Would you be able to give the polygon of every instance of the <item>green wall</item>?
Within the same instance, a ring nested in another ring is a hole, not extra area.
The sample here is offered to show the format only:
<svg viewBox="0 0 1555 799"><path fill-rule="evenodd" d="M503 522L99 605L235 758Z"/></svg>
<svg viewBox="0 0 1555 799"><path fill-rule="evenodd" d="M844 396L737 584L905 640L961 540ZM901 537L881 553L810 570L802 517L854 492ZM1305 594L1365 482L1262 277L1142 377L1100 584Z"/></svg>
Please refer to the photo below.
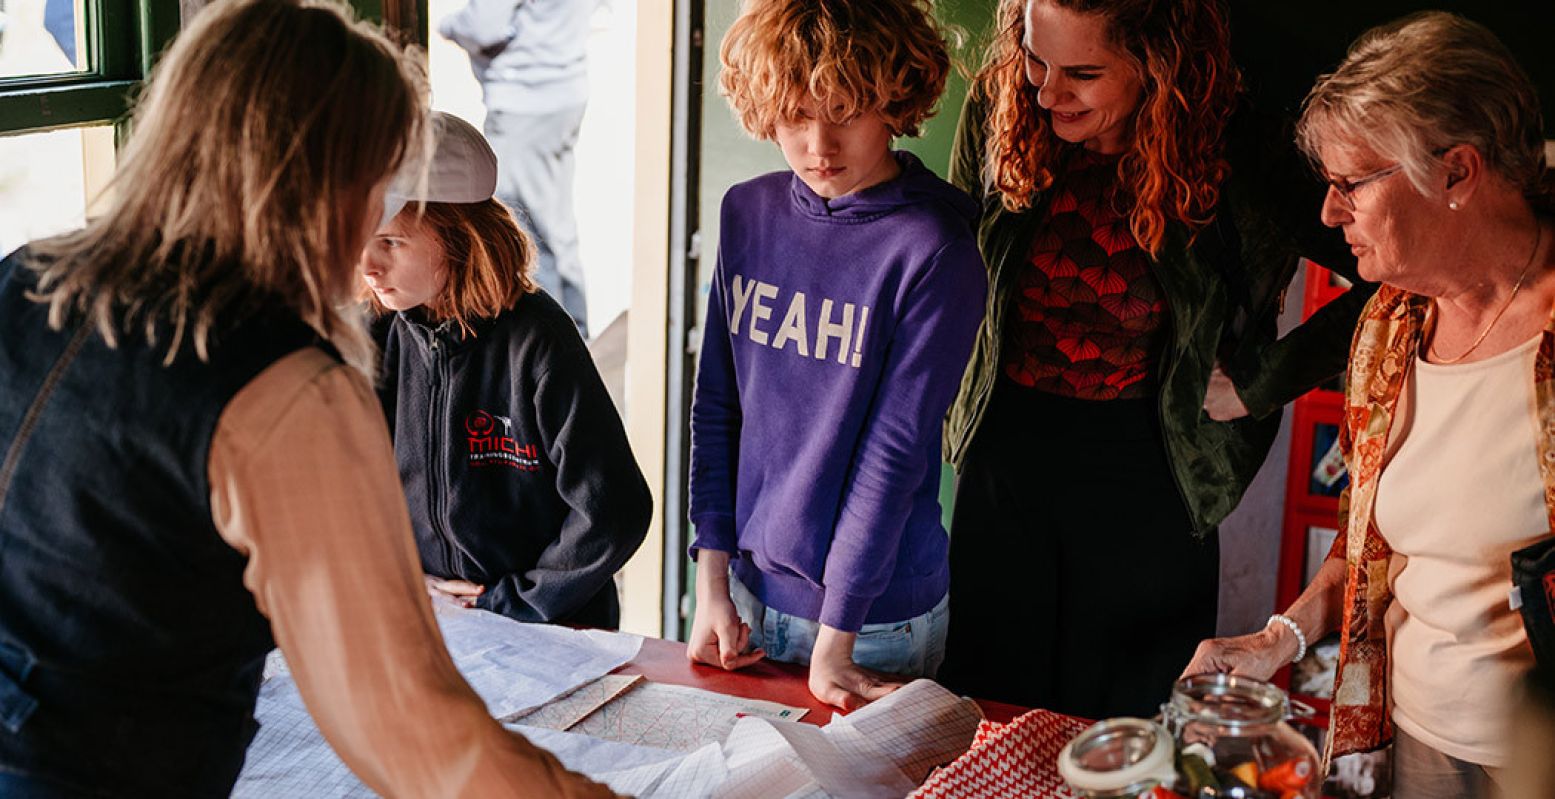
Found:
<svg viewBox="0 0 1555 799"><path fill-rule="evenodd" d="M991 35L997 0L939 0L934 9L941 21L952 29L952 46L956 45L955 38L959 33L961 41L952 51L952 58L958 68L953 70L937 113L925 126L920 138L900 140L899 146L916 154L932 169L943 177L947 174L956 121L967 89L969 76L981 65L984 49Z"/></svg>

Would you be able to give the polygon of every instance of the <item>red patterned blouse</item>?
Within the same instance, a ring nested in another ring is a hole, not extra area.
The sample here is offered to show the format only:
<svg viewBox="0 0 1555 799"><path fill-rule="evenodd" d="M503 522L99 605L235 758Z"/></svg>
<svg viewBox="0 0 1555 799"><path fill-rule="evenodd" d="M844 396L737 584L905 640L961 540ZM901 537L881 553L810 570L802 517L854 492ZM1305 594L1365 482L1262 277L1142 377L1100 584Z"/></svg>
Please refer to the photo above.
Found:
<svg viewBox="0 0 1555 799"><path fill-rule="evenodd" d="M1055 182L1047 223L1034 237L1028 258L1029 264L1017 278L1013 312L1006 327L1004 374L1017 384L1064 396L1093 400L1146 397L1155 394L1155 366L1164 344L1166 310L1164 297L1151 271L1151 259L1138 245L1127 223L1128 199L1117 188L1117 157L1081 150L1071 158Z"/></svg>

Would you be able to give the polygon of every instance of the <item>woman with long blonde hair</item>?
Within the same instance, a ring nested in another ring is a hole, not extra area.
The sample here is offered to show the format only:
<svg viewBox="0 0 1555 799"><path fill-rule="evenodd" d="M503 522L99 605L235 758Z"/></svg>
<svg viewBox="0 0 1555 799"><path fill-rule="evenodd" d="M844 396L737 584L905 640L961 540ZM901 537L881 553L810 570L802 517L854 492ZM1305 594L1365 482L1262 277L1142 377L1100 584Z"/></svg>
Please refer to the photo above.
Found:
<svg viewBox="0 0 1555 799"><path fill-rule="evenodd" d="M990 274L987 315L947 424L946 454L960 471L951 536L951 625L944 679L970 694L1093 717L1152 714L1199 638L1215 628L1220 566L1217 525L1235 506L1268 452L1282 405L1341 370L1345 344L1366 292L1355 290L1284 340L1275 340L1280 298L1303 254L1352 277L1354 259L1311 218L1321 193L1283 136L1242 107L1240 74L1230 57L1226 9L1216 0L1004 0L990 56L962 113L951 179L982 202L980 245Z"/></svg>
<svg viewBox="0 0 1555 799"><path fill-rule="evenodd" d="M365 370L373 349L360 320L338 310L355 294L357 255L378 221L389 175L423 150L424 82L415 60L337 5L313 0L222 0L201 11L160 62L142 99L107 211L78 231L26 246L0 265L0 796L227 796L256 730L254 711L265 655L278 644L321 731L357 775L379 793L400 796L609 795L495 723L447 656L424 595L390 443Z"/></svg>

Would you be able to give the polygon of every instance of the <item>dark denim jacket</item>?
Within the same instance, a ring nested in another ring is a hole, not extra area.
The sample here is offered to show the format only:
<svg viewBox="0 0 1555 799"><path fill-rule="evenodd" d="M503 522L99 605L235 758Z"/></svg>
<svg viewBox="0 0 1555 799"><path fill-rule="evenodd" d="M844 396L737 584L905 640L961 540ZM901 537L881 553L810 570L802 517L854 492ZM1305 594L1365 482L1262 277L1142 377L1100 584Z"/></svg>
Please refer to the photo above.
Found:
<svg viewBox="0 0 1555 799"><path fill-rule="evenodd" d="M316 335L302 320L274 305L256 305L252 315L219 321L204 362L186 341L172 363L164 363L165 346L150 345L138 326L122 330L117 347L110 347L92 326L76 317L61 331L47 325L48 307L29 298L38 280L20 252L0 263L0 450L8 453L0 467L0 796L228 796L258 725L253 715L265 654L274 647L269 625L242 579L248 560L218 534L210 507L209 452L219 419L231 398L270 365L303 347L313 346ZM169 342L171 329L162 323L156 341Z"/></svg>
<svg viewBox="0 0 1555 799"><path fill-rule="evenodd" d="M1325 187L1297 157L1288 132L1243 108L1233 118L1225 137L1232 172L1223 187L1214 222L1195 237L1182 225L1173 225L1153 269L1170 308L1170 337L1159 365L1161 422L1172 470L1198 535L1206 534L1233 510L1266 456L1277 433L1282 406L1344 370L1348 344L1360 311L1376 287L1360 283L1280 340L1276 327L1285 292L1303 256L1356 281L1355 262L1338 231L1323 227L1318 217ZM1035 232L1047 217L1048 194L1040 194L1026 212L1010 212L983 182L985 101L975 89L961 112L949 179L982 203L978 241L989 272L986 315L957 398L947 416L944 457L959 469L985 410L1000 368L1004 318ZM1252 416L1229 422L1213 422L1202 409L1209 378L1218 356Z"/></svg>

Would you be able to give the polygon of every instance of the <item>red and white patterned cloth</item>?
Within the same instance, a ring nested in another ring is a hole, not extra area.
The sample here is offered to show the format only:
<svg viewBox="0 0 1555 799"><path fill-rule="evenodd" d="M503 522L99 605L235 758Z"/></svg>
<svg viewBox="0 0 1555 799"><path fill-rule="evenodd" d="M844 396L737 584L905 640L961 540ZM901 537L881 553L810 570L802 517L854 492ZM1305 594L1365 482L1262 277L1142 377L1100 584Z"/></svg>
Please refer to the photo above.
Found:
<svg viewBox="0 0 1555 799"><path fill-rule="evenodd" d="M951 764L933 773L908 799L1015 799L1040 798L1078 799L1078 795L1066 786L1057 771L1056 758L1063 745L1090 726L1087 721L1039 709L1030 711L1006 724L982 721L969 750Z"/></svg>

